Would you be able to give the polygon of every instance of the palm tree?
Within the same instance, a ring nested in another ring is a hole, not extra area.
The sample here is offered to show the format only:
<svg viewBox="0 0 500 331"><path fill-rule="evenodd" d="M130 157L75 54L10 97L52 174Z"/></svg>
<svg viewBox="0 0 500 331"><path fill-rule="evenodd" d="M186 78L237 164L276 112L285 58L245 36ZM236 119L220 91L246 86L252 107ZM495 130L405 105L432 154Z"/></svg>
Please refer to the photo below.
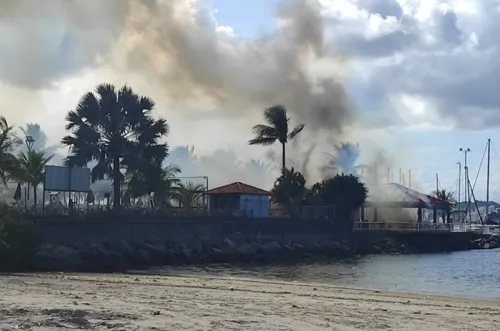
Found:
<svg viewBox="0 0 500 331"><path fill-rule="evenodd" d="M454 196L454 192L447 191L446 189L440 189L433 191L432 194L436 198L449 203L449 204L453 204L457 201L456 200ZM440 215L444 224L446 221L447 211L442 211L441 210Z"/></svg>
<svg viewBox="0 0 500 331"><path fill-rule="evenodd" d="M153 164L144 164L144 169L140 169L139 171L129 172L126 175L126 187L127 191L132 198L137 198L143 196L149 196L154 192L155 204L169 205L172 198L178 196L179 189L178 185L180 181L177 177L181 172L180 166L172 165L168 165L164 167L152 165Z"/></svg>
<svg viewBox="0 0 500 331"><path fill-rule="evenodd" d="M356 145L348 142L341 142L340 145L334 145L335 153L326 153L329 158L328 164L326 168L336 170L337 173L339 169L341 173L357 175L357 169L361 167L357 163L360 155L360 151L359 144Z"/></svg>
<svg viewBox="0 0 500 331"><path fill-rule="evenodd" d="M181 208L189 210L194 208L198 208L203 206L203 193L207 188L202 184L195 184L191 182L185 183L180 183L178 193L176 194L176 198Z"/></svg>
<svg viewBox="0 0 500 331"><path fill-rule="evenodd" d="M86 166L88 162L93 160L97 161L91 172L93 182L104 179L109 179L113 181L113 209L120 209L120 188L124 178L122 169L133 171L139 169L140 165L146 163L160 164L168 154L168 147L166 143L160 144L159 140L168 133L168 125L165 119L155 120L151 114L155 104L150 98L136 94L130 87L124 86L118 90L112 84L102 84L96 87L95 93L89 92L83 96L74 110L69 112L66 118L67 122L66 129L72 133L62 139L62 143L70 147L71 154L66 160L66 164L70 166Z"/></svg>
<svg viewBox="0 0 500 331"><path fill-rule="evenodd" d="M18 169L12 173L17 179L28 184L28 190L31 186L33 189L33 193L34 205L37 205L37 189L39 184L41 184L44 178L44 173L45 167L51 160L53 156L46 156L44 152L40 151L31 150L21 153L18 158Z"/></svg>
<svg viewBox="0 0 500 331"><path fill-rule="evenodd" d="M292 139L303 130L305 124L300 124L294 127L290 133L289 126L290 119L287 115L287 111L285 107L281 105L276 105L268 108L264 111L264 117L266 124L254 125L253 130L255 138L249 141L249 145L257 145L270 146L278 140L282 145L282 172L286 171L285 150L285 146L288 141Z"/></svg>
<svg viewBox="0 0 500 331"><path fill-rule="evenodd" d="M447 189L439 189L441 190L436 190L432 192L432 195L438 199L451 203L453 203L455 202L454 193L446 190Z"/></svg>
<svg viewBox="0 0 500 331"><path fill-rule="evenodd" d="M9 176L17 167L17 160L13 153L14 149L21 143L20 139L15 135L13 126L9 126L7 121L4 116L0 116L0 180L3 185L6 185Z"/></svg>

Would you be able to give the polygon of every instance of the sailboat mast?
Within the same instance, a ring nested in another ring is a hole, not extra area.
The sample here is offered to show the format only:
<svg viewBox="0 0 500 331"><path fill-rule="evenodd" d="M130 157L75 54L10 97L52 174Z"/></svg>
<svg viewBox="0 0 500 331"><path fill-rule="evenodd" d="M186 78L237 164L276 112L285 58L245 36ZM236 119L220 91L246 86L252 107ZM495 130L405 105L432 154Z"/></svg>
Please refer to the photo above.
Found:
<svg viewBox="0 0 500 331"><path fill-rule="evenodd" d="M489 138L488 141L487 167L487 178L486 197L486 216L485 218L487 219L489 212L489 198L490 178L490 152L491 142L491 138Z"/></svg>

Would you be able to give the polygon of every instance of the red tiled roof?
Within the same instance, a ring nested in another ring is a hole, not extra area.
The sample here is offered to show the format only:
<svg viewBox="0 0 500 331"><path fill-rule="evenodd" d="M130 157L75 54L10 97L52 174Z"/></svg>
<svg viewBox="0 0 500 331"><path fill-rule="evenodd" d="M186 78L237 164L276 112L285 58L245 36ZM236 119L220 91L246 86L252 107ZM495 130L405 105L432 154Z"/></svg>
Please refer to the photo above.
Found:
<svg viewBox="0 0 500 331"><path fill-rule="evenodd" d="M214 188L206 192L207 195L226 194L239 194L262 195L271 195L270 192L253 186L239 182L235 182L230 184L216 188Z"/></svg>

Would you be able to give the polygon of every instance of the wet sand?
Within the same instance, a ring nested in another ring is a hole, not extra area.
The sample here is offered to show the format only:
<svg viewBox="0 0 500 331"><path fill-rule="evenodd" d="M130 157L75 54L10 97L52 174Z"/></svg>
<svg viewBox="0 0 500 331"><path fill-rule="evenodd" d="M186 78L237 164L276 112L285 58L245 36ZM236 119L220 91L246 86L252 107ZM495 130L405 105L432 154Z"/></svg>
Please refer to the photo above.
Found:
<svg viewBox="0 0 500 331"><path fill-rule="evenodd" d="M114 275L50 274L0 276L0 330L58 330L81 329L106 330L298 330L302 331L327 330L351 331L355 330L432 331L456 330L465 331L496 330L500 324L500 301L477 300L350 289L324 285L214 277L183 277Z"/></svg>

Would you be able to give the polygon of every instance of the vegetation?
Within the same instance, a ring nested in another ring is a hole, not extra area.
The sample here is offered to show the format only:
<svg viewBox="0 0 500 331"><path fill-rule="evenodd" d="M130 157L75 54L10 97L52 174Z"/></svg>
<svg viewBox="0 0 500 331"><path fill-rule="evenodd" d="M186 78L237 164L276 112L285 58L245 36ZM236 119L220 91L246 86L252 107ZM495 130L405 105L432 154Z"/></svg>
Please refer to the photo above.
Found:
<svg viewBox="0 0 500 331"><path fill-rule="evenodd" d="M451 203L455 203L456 201L454 195L454 193L446 190L447 189L442 189L431 192L433 193L431 194L438 199Z"/></svg>
<svg viewBox="0 0 500 331"><path fill-rule="evenodd" d="M300 172L297 172L293 169L286 169L283 173L276 181L272 191L272 197L273 201L284 206L288 213L291 214L295 212L295 206L329 207L334 209L336 218L343 220L347 220L352 221L351 213L357 211L365 202L367 197L368 191L365 185L361 182L357 176L351 175L337 175L314 184L310 189L306 189L306 180ZM329 213L324 216L333 217L332 213Z"/></svg>
<svg viewBox="0 0 500 331"><path fill-rule="evenodd" d="M91 166L91 181L108 180L114 194L103 198L113 204L114 213L121 209L127 215L143 212L136 208L145 208L156 214L162 210L172 210L171 214L203 208L205 203L203 192L207 189L204 185L190 182L182 183L179 176L184 169L166 162L169 153L168 146L162 139L167 136L169 129L166 119L152 117L154 101L145 96L140 96L126 85L118 89L110 84L100 84L95 90L84 95L73 110L68 112L66 118L68 135L62 139L62 144L68 147L70 154L63 162L69 166ZM271 145L278 141L283 148L281 174L277 179L272 189L272 199L285 207L290 215L299 211L301 205L334 207L342 216L360 207L366 199L366 187L353 175L338 175L315 184L308 190L304 175L293 168L286 169L286 144L304 129L303 123L290 128L290 119L284 106L277 105L264 110L265 124L253 126L254 137L248 144ZM47 146L47 138L38 124L29 123L21 130L27 138L33 138L25 147L4 118L0 118L0 178L4 184L8 178L15 179L32 189L36 204L37 187L43 182L45 166L53 160L52 147ZM360 149L348 142L335 147L336 158L331 159L343 169L354 173ZM203 163L215 167L221 163L239 165L236 155L220 150L214 153L215 158ZM187 147L176 149L169 161L180 162L191 159L194 166L204 158L198 160L191 149ZM265 172L267 165L256 161L251 161L244 165L254 172ZM45 213L56 212L56 208L46 208ZM78 218L78 212L74 211L70 216ZM104 200L98 193L94 198Z"/></svg>
<svg viewBox="0 0 500 331"><path fill-rule="evenodd" d="M205 186L201 184L195 184L191 182L186 183L180 183L178 187L177 193L175 196L175 200L177 200L179 207L185 210L190 210L196 208L203 208L203 193L205 190Z"/></svg>
<svg viewBox="0 0 500 331"><path fill-rule="evenodd" d="M34 228L32 224L26 221L23 221L18 213L11 207L4 204L0 204L0 261L3 261L0 265L0 270L5 271L28 267L24 265L32 257L39 242Z"/></svg>
<svg viewBox="0 0 500 331"><path fill-rule="evenodd" d="M161 138L168 134L168 126L165 119L154 119L151 114L155 104L150 98L136 94L130 87L124 85L119 91L112 84L102 84L97 87L95 93L90 92L84 95L74 110L69 112L66 118L67 122L66 129L72 133L62 139L62 143L70 147L71 155L66 159L66 164L72 166L83 166L94 160L98 163L91 169L92 181L107 179L113 180L113 209L118 210L120 206L120 189L124 179L123 170L145 174L152 170L160 173L161 164L168 154L167 144L159 142Z"/></svg>
<svg viewBox="0 0 500 331"><path fill-rule="evenodd" d="M15 171L18 165L17 159L13 153L15 148L21 143L20 139L15 135L14 131L14 127L9 125L5 117L0 116L0 180L3 185L6 185L8 180L11 175L13 171Z"/></svg>
<svg viewBox="0 0 500 331"><path fill-rule="evenodd" d="M456 200L454 196L454 193L446 190L447 189L439 189L441 190L436 190L431 193L431 195L443 201L445 201L451 204L455 204ZM441 211L440 214L441 219L442 217L443 223L446 223L447 211Z"/></svg>
<svg viewBox="0 0 500 331"><path fill-rule="evenodd" d="M351 175L344 175L342 174L325 180L314 185L312 189L313 194L320 203L324 205L334 205L336 212L340 217L347 217L352 212L362 206L366 200L368 191L365 185L361 182L357 176Z"/></svg>
<svg viewBox="0 0 500 331"><path fill-rule="evenodd" d="M272 195L273 201L282 205L291 213L293 205L298 205L304 196L305 192L305 187L306 181L304 177L300 172L296 172L293 167L292 169L286 169L282 172L281 176L277 179L272 190Z"/></svg>
<svg viewBox="0 0 500 331"><path fill-rule="evenodd" d="M360 154L359 144L357 145L347 142L341 142L340 145L334 145L334 153L326 153L329 158L328 163L326 168L333 170L335 174L341 173L357 175L357 171L360 166L357 164Z"/></svg>
<svg viewBox="0 0 500 331"><path fill-rule="evenodd" d="M248 142L251 145L256 145L271 146L278 140L282 146L282 172L285 172L286 168L286 157L285 148L287 141L293 139L304 129L304 124L300 124L296 126L290 131L289 125L290 119L287 115L287 111L285 107L280 105L276 105L269 108L264 111L264 117L266 124L257 125L253 127L253 131L256 137Z"/></svg>
<svg viewBox="0 0 500 331"><path fill-rule="evenodd" d="M29 150L26 152L21 153L18 159L18 167L13 173L13 177L20 181L28 184L28 188L33 188L33 194L34 204L37 205L37 191L38 187L42 182L44 178L44 171L45 167L51 160L53 156L47 156L42 152L34 150Z"/></svg>
<svg viewBox="0 0 500 331"><path fill-rule="evenodd" d="M170 165L163 167L152 164L145 164L144 167L150 168L139 172L128 171L126 178L126 190L132 198L138 198L142 196L146 196L150 197L153 192L154 194L154 199L153 206L171 207L171 200L177 198L181 189L180 181L176 176L181 173L181 169L178 166Z"/></svg>

